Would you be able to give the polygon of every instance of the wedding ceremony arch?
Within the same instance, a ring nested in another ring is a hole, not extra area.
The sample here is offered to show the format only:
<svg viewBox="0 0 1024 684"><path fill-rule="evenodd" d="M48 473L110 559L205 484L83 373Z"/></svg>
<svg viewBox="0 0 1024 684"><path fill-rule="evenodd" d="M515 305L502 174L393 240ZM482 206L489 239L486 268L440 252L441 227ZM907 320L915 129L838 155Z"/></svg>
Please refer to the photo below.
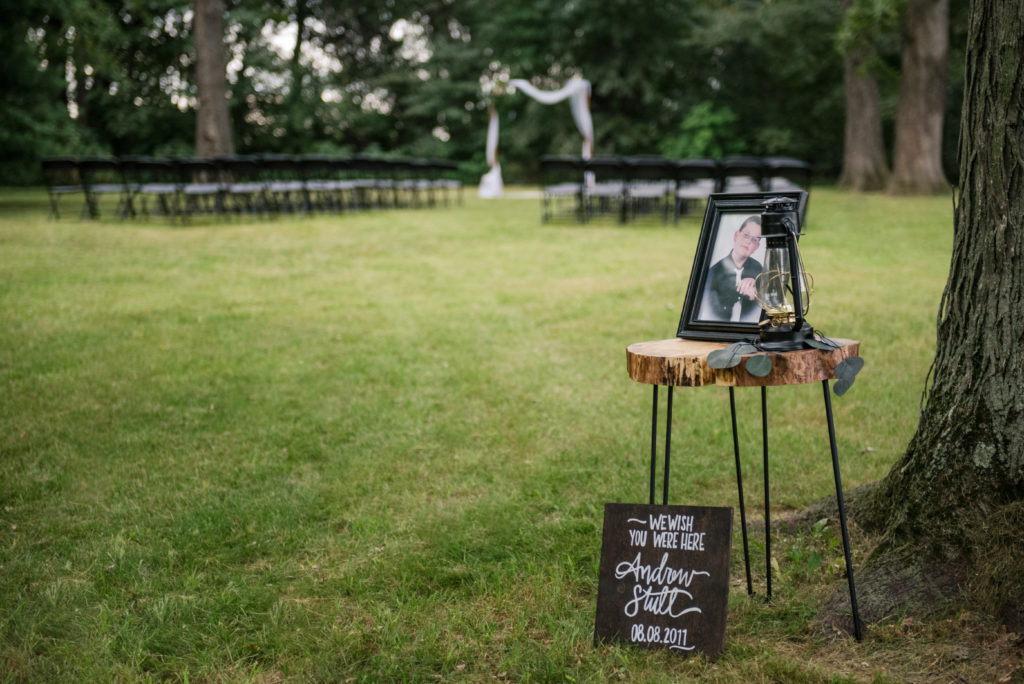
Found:
<svg viewBox="0 0 1024 684"><path fill-rule="evenodd" d="M581 153L582 158L589 159L593 153L593 126L590 108L590 100L591 86L590 82L579 77L573 77L560 89L553 91L540 90L525 79L511 79L508 84L541 103L550 105L569 99L571 109L574 121L583 139ZM494 198L502 196L504 187L497 155L499 128L499 120L497 110L492 102L490 110L486 148L486 154L489 170L482 176L478 193L481 198Z"/></svg>

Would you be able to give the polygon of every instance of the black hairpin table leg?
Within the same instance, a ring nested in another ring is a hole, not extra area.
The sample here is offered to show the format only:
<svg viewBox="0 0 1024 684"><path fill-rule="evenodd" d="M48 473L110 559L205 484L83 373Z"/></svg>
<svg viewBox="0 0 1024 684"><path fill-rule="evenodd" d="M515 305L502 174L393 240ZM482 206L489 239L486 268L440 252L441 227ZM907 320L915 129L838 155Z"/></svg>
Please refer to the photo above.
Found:
<svg viewBox="0 0 1024 684"><path fill-rule="evenodd" d="M649 490L649 503L654 506L655 498L657 460L658 394L658 385L653 385L651 437L651 452ZM663 478L663 505L668 505L668 495L670 475L671 441L673 396L673 386L668 386L665 437L665 460Z"/></svg>
<svg viewBox="0 0 1024 684"><path fill-rule="evenodd" d="M730 386L729 391L733 440L740 516L747 587L748 596L752 594L752 583L746 522L742 475L739 448L734 388Z"/></svg>
<svg viewBox="0 0 1024 684"><path fill-rule="evenodd" d="M769 487L769 463L768 440L767 411L767 387L761 386L762 428L763 462L764 478L764 506L765 528L766 574L766 595L769 600L772 595L771 534L770 500Z"/></svg>
<svg viewBox="0 0 1024 684"><path fill-rule="evenodd" d="M657 435L658 390L658 385L654 383L653 388L652 419L651 434L651 455L650 468L649 491L649 504L654 506L655 500L656 467L657 455L656 447Z"/></svg>
<svg viewBox="0 0 1024 684"><path fill-rule="evenodd" d="M862 629L857 602L854 577L846 516L837 451L837 446L832 411L830 390L827 380L823 380L823 387L833 469L836 491L845 560L854 626L854 635L858 641L862 640Z"/></svg>
<svg viewBox="0 0 1024 684"><path fill-rule="evenodd" d="M668 505L668 494L670 474L670 462L671 440L673 397L673 386L669 385L668 389L665 438L665 458L663 478L663 505Z"/></svg>

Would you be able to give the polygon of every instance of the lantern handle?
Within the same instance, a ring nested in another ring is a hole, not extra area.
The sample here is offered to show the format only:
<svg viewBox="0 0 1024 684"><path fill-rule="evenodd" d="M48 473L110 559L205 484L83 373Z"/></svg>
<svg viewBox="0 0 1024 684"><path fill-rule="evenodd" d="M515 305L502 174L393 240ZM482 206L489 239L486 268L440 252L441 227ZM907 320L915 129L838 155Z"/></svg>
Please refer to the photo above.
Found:
<svg viewBox="0 0 1024 684"><path fill-rule="evenodd" d="M791 286L793 294L794 314L795 314L794 330L800 330L804 325L802 296L801 289L802 276L801 269L801 263L797 250L795 233L786 234L793 239L787 239L787 246L792 274L791 282Z"/></svg>

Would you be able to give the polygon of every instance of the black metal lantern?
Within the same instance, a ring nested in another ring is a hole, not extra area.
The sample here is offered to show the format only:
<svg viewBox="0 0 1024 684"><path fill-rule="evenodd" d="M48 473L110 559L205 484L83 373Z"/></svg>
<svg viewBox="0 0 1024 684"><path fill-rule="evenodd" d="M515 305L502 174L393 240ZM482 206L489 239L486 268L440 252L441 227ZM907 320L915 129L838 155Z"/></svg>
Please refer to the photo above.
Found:
<svg viewBox="0 0 1024 684"><path fill-rule="evenodd" d="M809 307L812 280L804 269L798 248L799 225L796 200L784 197L774 197L763 201L761 218L762 236L766 241L765 267L757 277L757 298L762 307L762 315L759 323L761 348L772 351L784 351L804 348L804 342L813 336L814 330L804 319Z"/></svg>

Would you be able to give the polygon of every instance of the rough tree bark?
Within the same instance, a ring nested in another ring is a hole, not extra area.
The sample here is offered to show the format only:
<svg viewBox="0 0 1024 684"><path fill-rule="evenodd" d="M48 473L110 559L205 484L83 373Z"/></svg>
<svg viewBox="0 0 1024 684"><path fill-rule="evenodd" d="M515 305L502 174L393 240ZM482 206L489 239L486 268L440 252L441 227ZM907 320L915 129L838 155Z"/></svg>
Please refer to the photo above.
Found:
<svg viewBox="0 0 1024 684"><path fill-rule="evenodd" d="M843 166L838 185L844 188L859 192L885 189L889 176L886 159L882 129L880 99L877 84L871 76L862 72L866 49L854 49L845 55L844 74L846 109L845 134Z"/></svg>
<svg viewBox="0 0 1024 684"><path fill-rule="evenodd" d="M873 50L870 46L861 45L850 48L846 53L844 60L845 132L843 166L839 182L840 187L859 192L885 189L889 178L882 128L880 97L876 81L867 71L867 65L873 55ZM844 6L848 12L853 0L844 0Z"/></svg>
<svg viewBox="0 0 1024 684"><path fill-rule="evenodd" d="M1024 624L1024 413L1024 4L1017 0L975 0L971 3L959 154L959 200L954 219L954 244L949 277L940 306L932 381L917 429L903 457L870 495L864 497L856 519L886 535L858 577L862 614L868 622L896 611L923 613L946 606L966 589L975 609L986 609L1018 631Z"/></svg>
<svg viewBox="0 0 1024 684"><path fill-rule="evenodd" d="M893 170L888 189L893 194L928 194L949 192L949 185L942 168L942 136L947 78L949 45L949 0L908 0L904 24L904 44L902 56L899 101L895 128Z"/></svg>
<svg viewBox="0 0 1024 684"><path fill-rule="evenodd" d="M196 123L196 156L200 158L234 154L234 150L231 126L228 108L226 62L224 39L224 24L225 6L223 0L194 0L194 34L196 54L196 76L199 102Z"/></svg>

